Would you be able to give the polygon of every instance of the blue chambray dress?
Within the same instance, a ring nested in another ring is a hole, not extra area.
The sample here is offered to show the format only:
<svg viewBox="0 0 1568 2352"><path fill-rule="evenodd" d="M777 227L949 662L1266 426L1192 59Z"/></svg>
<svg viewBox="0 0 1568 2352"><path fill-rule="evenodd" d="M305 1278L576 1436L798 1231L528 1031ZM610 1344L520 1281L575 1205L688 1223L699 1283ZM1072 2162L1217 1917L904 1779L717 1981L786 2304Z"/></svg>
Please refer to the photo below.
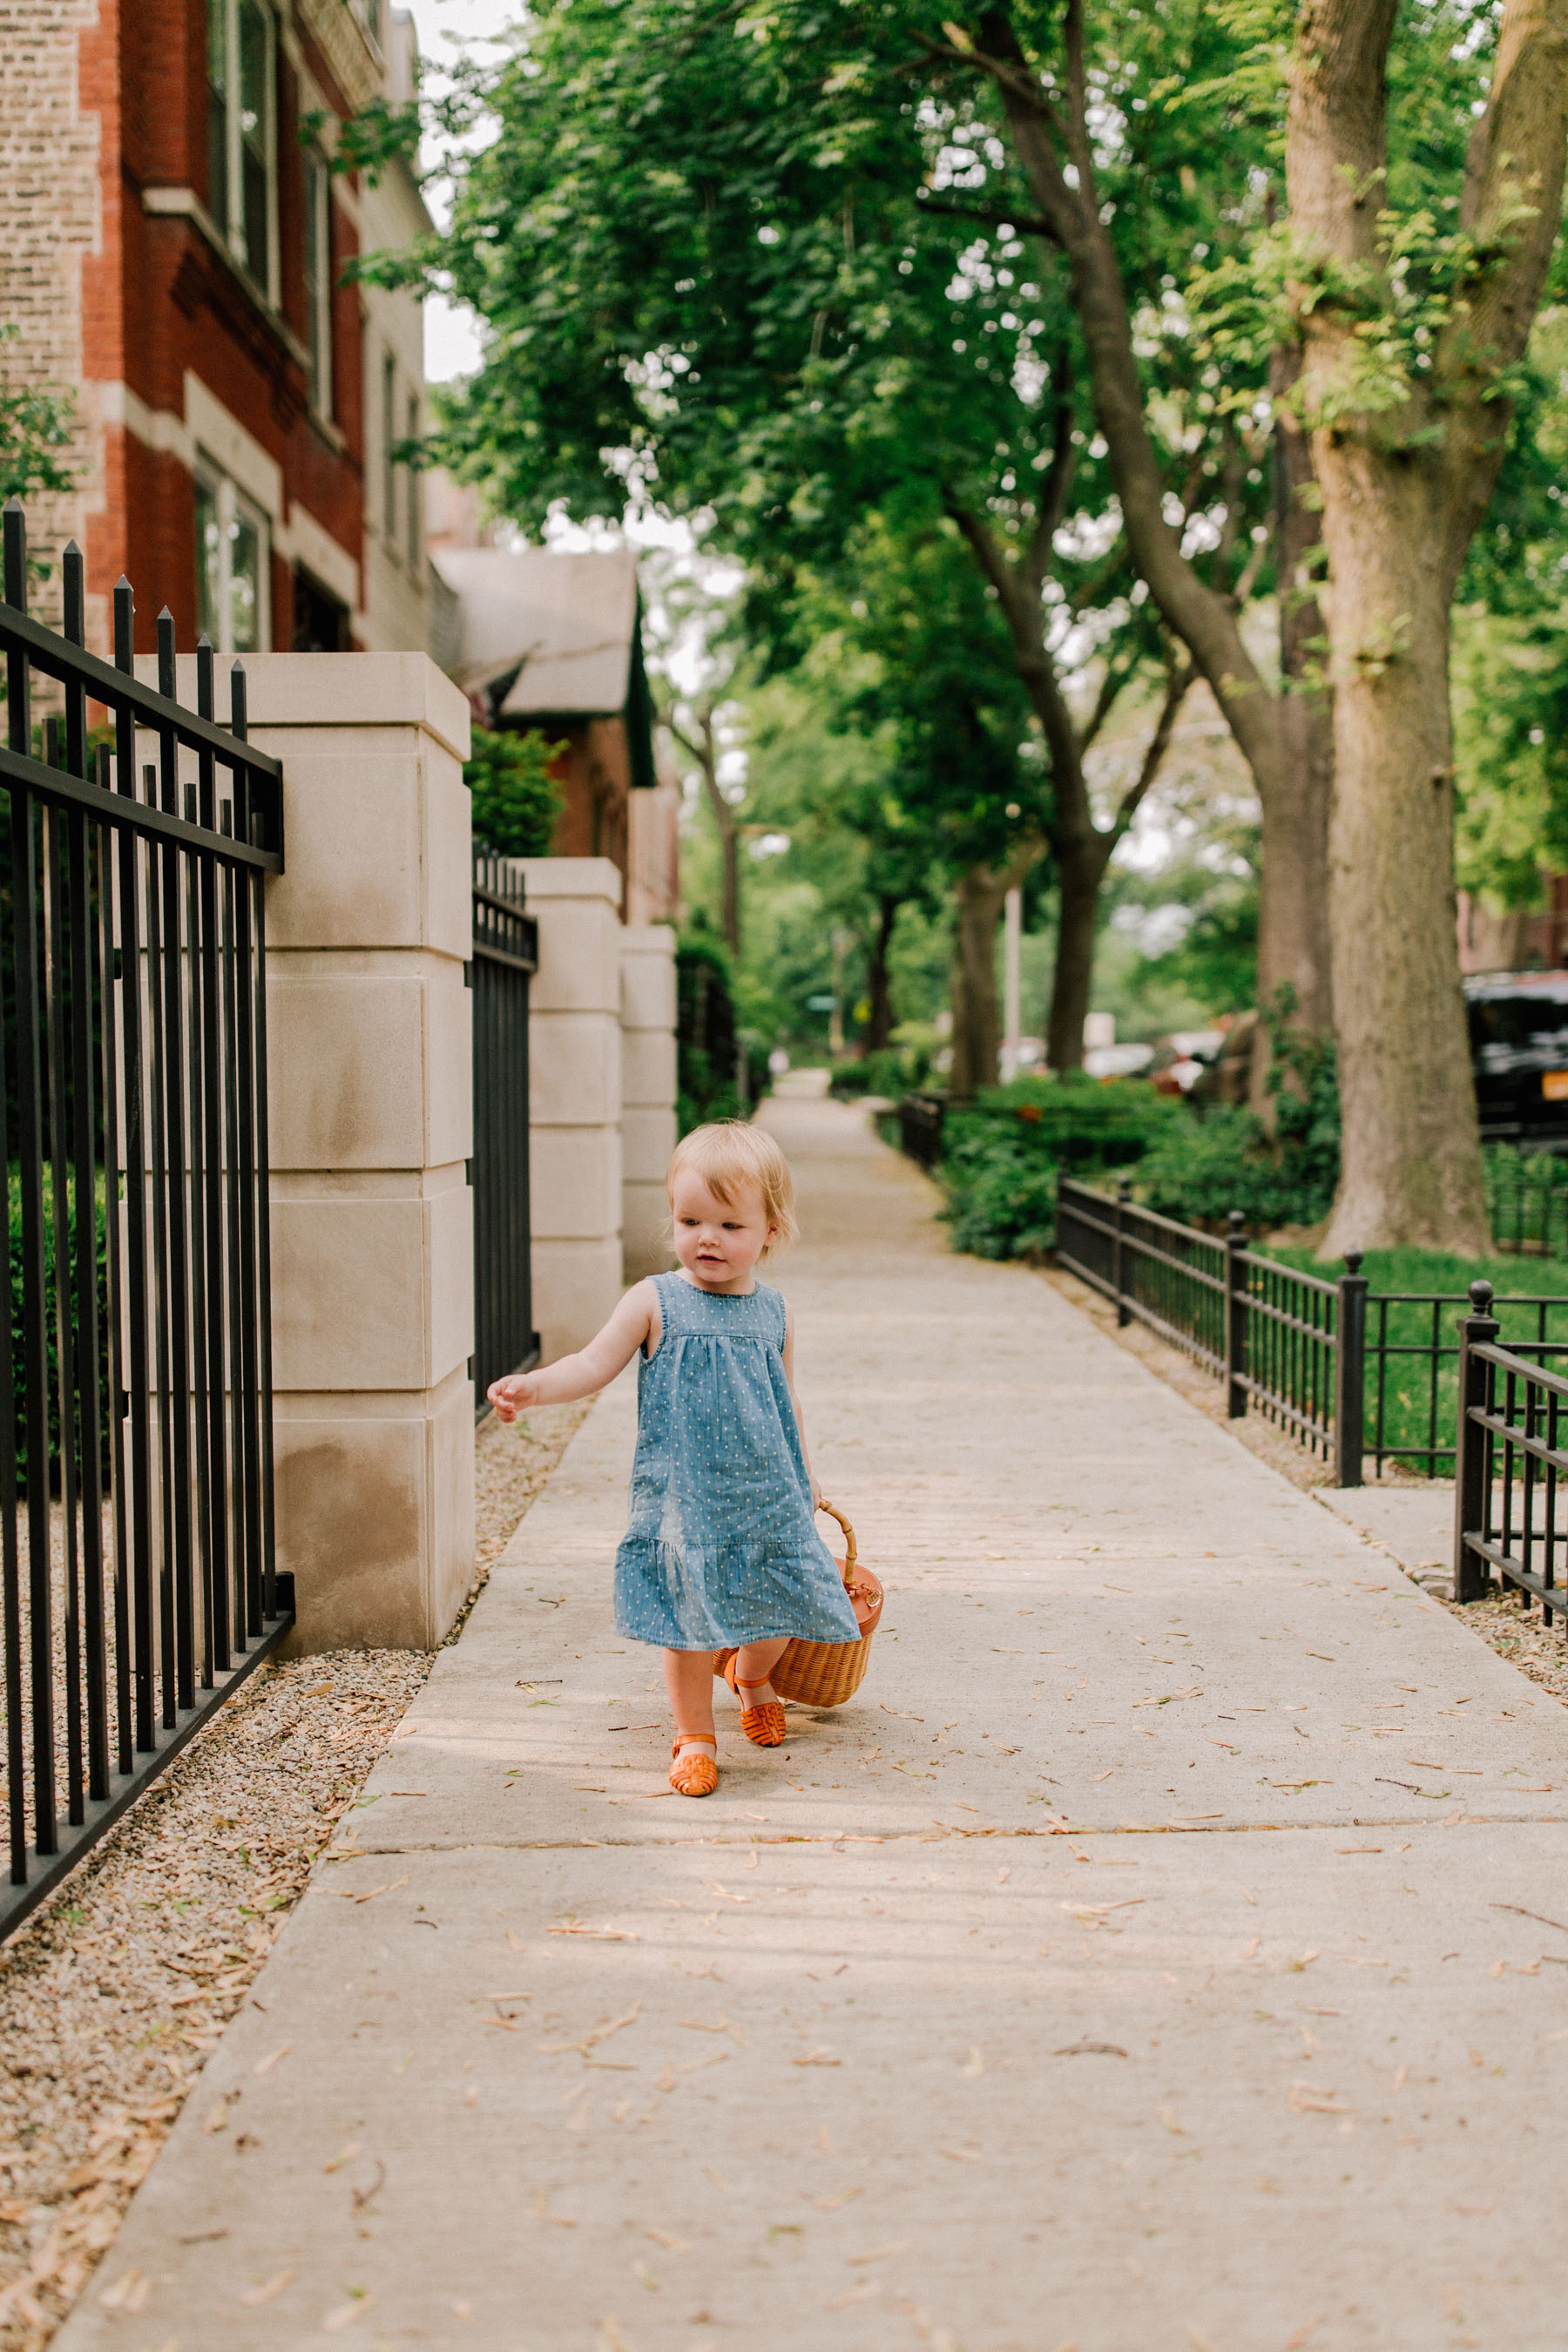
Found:
<svg viewBox="0 0 1568 2352"><path fill-rule="evenodd" d="M815 1528L808 1476L784 1371L785 1306L778 1290L759 1285L747 1296L704 1292L677 1272L654 1276L662 1318L662 1338L653 1356L639 1360L638 1434L631 1482L629 1528L616 1557L616 1629L630 1640L679 1651L714 1650L787 1635L826 1643L858 1639L859 1627L835 1562Z"/></svg>

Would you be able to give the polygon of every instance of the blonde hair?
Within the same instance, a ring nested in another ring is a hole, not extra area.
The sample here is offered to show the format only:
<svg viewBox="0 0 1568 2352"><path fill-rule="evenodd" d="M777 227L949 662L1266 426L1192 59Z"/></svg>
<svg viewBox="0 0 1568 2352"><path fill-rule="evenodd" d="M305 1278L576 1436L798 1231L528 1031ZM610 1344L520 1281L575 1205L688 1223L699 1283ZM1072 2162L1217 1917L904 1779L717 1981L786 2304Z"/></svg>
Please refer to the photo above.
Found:
<svg viewBox="0 0 1568 2352"><path fill-rule="evenodd" d="M733 1206L736 1186L754 1185L760 1193L763 1215L773 1234L762 1253L763 1258L797 1237L793 1180L785 1156L770 1135L747 1122L726 1120L702 1125L687 1134L678 1145L667 1172L667 1192L673 1202L673 1186L679 1171L692 1169L721 1203Z"/></svg>

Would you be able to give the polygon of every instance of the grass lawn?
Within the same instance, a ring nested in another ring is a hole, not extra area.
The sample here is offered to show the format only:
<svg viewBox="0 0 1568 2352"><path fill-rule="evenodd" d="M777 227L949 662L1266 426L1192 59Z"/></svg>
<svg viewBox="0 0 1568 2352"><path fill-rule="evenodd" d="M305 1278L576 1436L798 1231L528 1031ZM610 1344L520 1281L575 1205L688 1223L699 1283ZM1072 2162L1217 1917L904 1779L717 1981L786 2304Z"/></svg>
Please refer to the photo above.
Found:
<svg viewBox="0 0 1568 2352"><path fill-rule="evenodd" d="M1510 1255L1471 1259L1436 1251L1404 1248L1367 1252L1361 1270L1369 1281L1365 1421L1369 1475L1379 1446L1419 1450L1405 1457L1405 1466L1423 1475L1450 1476L1457 1413L1458 1319L1469 1311L1468 1284L1479 1276L1492 1283L1502 1345L1545 1340L1563 1345L1563 1359L1547 1359L1558 1368L1568 1356L1568 1263L1542 1257ZM1323 1264L1303 1246L1269 1248L1268 1254L1310 1274L1331 1277L1339 1270Z"/></svg>

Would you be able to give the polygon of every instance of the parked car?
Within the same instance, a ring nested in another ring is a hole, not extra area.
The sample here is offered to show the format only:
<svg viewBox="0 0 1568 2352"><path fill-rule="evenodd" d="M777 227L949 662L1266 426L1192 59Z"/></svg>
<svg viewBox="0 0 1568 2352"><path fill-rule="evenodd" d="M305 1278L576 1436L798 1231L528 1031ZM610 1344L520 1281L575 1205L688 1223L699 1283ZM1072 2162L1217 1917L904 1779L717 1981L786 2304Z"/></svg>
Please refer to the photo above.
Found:
<svg viewBox="0 0 1568 2352"><path fill-rule="evenodd" d="M1464 982L1476 1090L1482 1136L1489 1140L1527 1141L1568 1151L1568 971L1483 975Z"/></svg>
<svg viewBox="0 0 1568 2352"><path fill-rule="evenodd" d="M1087 1075L1096 1080L1131 1076L1147 1070L1155 1059L1155 1048L1149 1044L1128 1042L1088 1049L1083 1057L1083 1067Z"/></svg>

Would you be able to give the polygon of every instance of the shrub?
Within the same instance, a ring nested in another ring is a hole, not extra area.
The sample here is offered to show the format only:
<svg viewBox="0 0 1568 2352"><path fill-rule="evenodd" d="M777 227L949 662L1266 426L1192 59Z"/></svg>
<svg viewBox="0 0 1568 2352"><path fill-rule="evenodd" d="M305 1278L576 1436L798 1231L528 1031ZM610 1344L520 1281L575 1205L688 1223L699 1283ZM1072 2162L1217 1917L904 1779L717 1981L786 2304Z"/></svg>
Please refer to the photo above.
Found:
<svg viewBox="0 0 1568 2352"><path fill-rule="evenodd" d="M909 1092L921 1090L928 1085L931 1075L931 1050L925 1045L892 1045L863 1057L834 1065L830 1090L837 1098L848 1099L871 1095L895 1099Z"/></svg>
<svg viewBox="0 0 1568 2352"><path fill-rule="evenodd" d="M1145 1079L1129 1078L1098 1081L1076 1075L1064 1078L1027 1076L1003 1087L980 1090L972 1109L956 1115L962 1120L983 1119L1028 1133L1036 1143L1071 1173L1122 1166L1140 1160L1160 1139L1183 1128L1187 1115L1180 1101L1159 1095Z"/></svg>
<svg viewBox="0 0 1568 2352"><path fill-rule="evenodd" d="M548 854L563 800L563 787L547 772L565 746L547 740L538 730L496 731L475 726L471 731L471 751L463 774L471 793L473 834L476 844L502 856L542 856Z"/></svg>
<svg viewBox="0 0 1568 2352"><path fill-rule="evenodd" d="M1026 1126L1010 1132L969 1112L959 1112L946 1139L940 1174L947 1192L947 1206L942 1211L952 1231L952 1245L974 1258L1040 1258L1056 1238L1056 1162Z"/></svg>
<svg viewBox="0 0 1568 2352"><path fill-rule="evenodd" d="M1285 1030L1279 1011L1266 1014L1274 1042L1268 1083L1275 1103L1275 1132L1245 1108L1218 1107L1198 1115L1184 1107L1182 1123L1164 1133L1138 1164L1134 1182L1138 1198L1161 1213L1187 1222L1221 1223L1238 1209L1251 1229L1317 1223L1329 1214L1340 1171L1340 1105L1331 1043Z"/></svg>
<svg viewBox="0 0 1568 2352"><path fill-rule="evenodd" d="M19 1492L26 1492L30 1483L25 1404L26 1369L23 1241L19 1173L14 1168L9 1176L8 1204L12 1362L16 1393L15 1436ZM60 1437L55 1227L52 1169L45 1163L42 1189L46 1329L49 1382L47 1405L48 1484L58 1493L60 1482ZM101 1454L100 1475L107 1478L110 1464L110 1428L107 1353L109 1324L104 1186L100 1171L95 1183L93 1246L95 1257L99 1349L97 1378ZM68 1222L68 1295L74 1313L79 1233L74 1213ZM76 1367L79 1392L86 1368L79 1362Z"/></svg>
<svg viewBox="0 0 1568 2352"><path fill-rule="evenodd" d="M677 949L678 1025L678 1128L682 1136L702 1123L742 1116L737 1080L739 1057L744 1055L747 1113L768 1091L771 1084L765 1043L752 1032L737 1028L730 959L719 940L700 933L684 936Z"/></svg>

